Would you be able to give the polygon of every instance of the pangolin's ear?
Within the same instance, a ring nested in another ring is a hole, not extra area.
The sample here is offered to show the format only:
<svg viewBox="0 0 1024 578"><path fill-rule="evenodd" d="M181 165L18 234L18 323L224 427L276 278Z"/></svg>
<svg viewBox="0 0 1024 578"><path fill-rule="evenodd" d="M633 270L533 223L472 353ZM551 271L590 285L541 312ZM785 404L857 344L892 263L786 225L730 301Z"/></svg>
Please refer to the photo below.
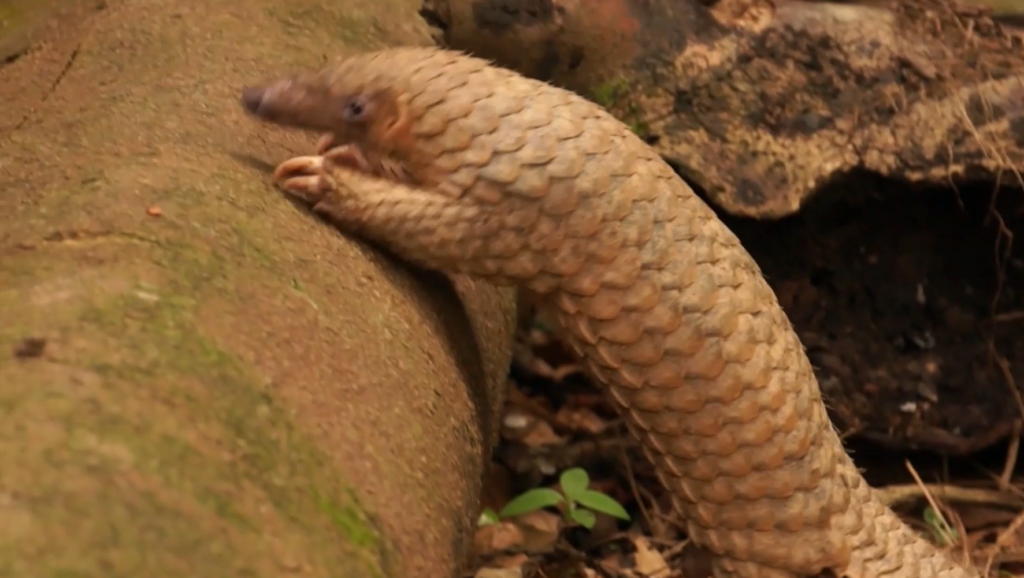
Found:
<svg viewBox="0 0 1024 578"><path fill-rule="evenodd" d="M411 97L407 94L402 94L389 100L393 103L393 110L389 111L388 120L384 128L384 138L390 140L397 138L408 129L412 120L410 106Z"/></svg>

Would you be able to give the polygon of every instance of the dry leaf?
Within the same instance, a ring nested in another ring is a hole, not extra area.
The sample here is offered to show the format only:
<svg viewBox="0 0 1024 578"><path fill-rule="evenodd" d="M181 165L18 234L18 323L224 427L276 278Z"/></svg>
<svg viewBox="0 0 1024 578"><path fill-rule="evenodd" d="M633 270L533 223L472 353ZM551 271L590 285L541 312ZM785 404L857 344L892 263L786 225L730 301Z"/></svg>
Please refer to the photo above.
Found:
<svg viewBox="0 0 1024 578"><path fill-rule="evenodd" d="M520 569L531 560L526 554L518 553L513 555L501 556L497 556L490 562L489 566L493 568L509 568Z"/></svg>
<svg viewBox="0 0 1024 578"><path fill-rule="evenodd" d="M523 575L521 566L517 567L497 568L486 567L481 568L475 573L475 578L522 578Z"/></svg>
<svg viewBox="0 0 1024 578"><path fill-rule="evenodd" d="M999 508L980 506L966 506L959 509L958 513L962 522L966 528L975 529L983 528L1000 525L1006 525L1013 521L1016 517L1017 513L1005 509Z"/></svg>
<svg viewBox="0 0 1024 578"><path fill-rule="evenodd" d="M562 526L562 519L560 515L543 510L538 510L517 516L515 522L524 535L523 546L524 551L532 553L544 553L552 551L559 537Z"/></svg>
<svg viewBox="0 0 1024 578"><path fill-rule="evenodd" d="M552 445L556 445L564 443L564 439L556 434L550 424L544 421L537 420L524 436L519 439L520 442L529 447L535 447Z"/></svg>
<svg viewBox="0 0 1024 578"><path fill-rule="evenodd" d="M635 570L642 576L646 578L665 578L670 574L670 569L661 553L651 547L646 537L637 535L631 538L637 550L634 554Z"/></svg>
<svg viewBox="0 0 1024 578"><path fill-rule="evenodd" d="M557 423L572 431L593 434L599 434L605 430L608 425L607 421L588 408L564 406L558 410L555 418Z"/></svg>
<svg viewBox="0 0 1024 578"><path fill-rule="evenodd" d="M474 538L474 546L478 556L486 556L496 551L501 551L520 546L524 540L523 532L512 522L506 521L478 528Z"/></svg>

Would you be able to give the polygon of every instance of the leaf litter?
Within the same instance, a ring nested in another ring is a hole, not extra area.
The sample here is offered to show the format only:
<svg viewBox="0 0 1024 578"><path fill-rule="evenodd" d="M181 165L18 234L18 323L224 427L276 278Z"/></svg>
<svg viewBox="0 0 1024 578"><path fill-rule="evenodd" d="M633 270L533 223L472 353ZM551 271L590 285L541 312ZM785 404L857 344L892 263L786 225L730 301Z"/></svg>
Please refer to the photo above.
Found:
<svg viewBox="0 0 1024 578"><path fill-rule="evenodd" d="M484 507L492 516L478 528L469 576L476 578L703 578L709 566L690 549L682 524L672 509L669 494L601 391L585 377L554 337L538 323L520 328L499 445L486 484ZM936 543L966 555L990 577L1024 576L1024 474L1017 465L1018 435L1003 447L965 458L919 455L890 448L862 447L850 439L850 449L883 499L913 527ZM625 508L629 521L596 511L590 530L564 516L563 482L574 467L586 472L585 489L604 494ZM500 518L494 514L531 492L543 497L544 507Z"/></svg>

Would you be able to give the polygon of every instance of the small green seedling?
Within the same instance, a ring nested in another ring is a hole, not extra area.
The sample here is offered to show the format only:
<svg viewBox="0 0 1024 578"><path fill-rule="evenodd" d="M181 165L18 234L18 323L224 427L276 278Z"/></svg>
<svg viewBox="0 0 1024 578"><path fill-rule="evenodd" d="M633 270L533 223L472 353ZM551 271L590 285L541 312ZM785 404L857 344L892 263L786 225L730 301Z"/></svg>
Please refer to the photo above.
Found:
<svg viewBox="0 0 1024 578"><path fill-rule="evenodd" d="M563 493L547 488L537 488L526 491L507 503L499 514L489 509L483 512L478 522L480 526L493 524L502 519L508 518L549 507L559 506L567 522L575 522L588 529L592 528L596 520L595 511L603 513L622 520L630 520L629 515L619 503L604 493L589 489L589 476L583 468L573 468L562 473L559 480Z"/></svg>
<svg viewBox="0 0 1024 578"><path fill-rule="evenodd" d="M958 532L947 523L943 516L934 510L931 506L926 506L923 512L923 519L934 538L936 543L943 547L957 543L959 538Z"/></svg>
<svg viewBox="0 0 1024 578"><path fill-rule="evenodd" d="M492 525L497 523L500 521L500 517L492 508L485 508L478 519L477 526L482 527Z"/></svg>

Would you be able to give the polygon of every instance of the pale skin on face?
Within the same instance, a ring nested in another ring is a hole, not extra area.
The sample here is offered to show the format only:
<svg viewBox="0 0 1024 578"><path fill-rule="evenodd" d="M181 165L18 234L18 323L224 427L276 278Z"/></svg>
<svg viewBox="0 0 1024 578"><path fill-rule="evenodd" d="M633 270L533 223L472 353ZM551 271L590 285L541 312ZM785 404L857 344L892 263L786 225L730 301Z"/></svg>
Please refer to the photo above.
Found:
<svg viewBox="0 0 1024 578"><path fill-rule="evenodd" d="M244 89L241 102L249 113L267 122L321 133L315 149L316 155L324 155L336 147L347 146L344 165L384 177L403 180L405 176L397 165L401 164L400 153L408 139L411 117L407 100L400 97L394 97L388 88L348 87L339 80L325 87L316 77L296 77Z"/></svg>

